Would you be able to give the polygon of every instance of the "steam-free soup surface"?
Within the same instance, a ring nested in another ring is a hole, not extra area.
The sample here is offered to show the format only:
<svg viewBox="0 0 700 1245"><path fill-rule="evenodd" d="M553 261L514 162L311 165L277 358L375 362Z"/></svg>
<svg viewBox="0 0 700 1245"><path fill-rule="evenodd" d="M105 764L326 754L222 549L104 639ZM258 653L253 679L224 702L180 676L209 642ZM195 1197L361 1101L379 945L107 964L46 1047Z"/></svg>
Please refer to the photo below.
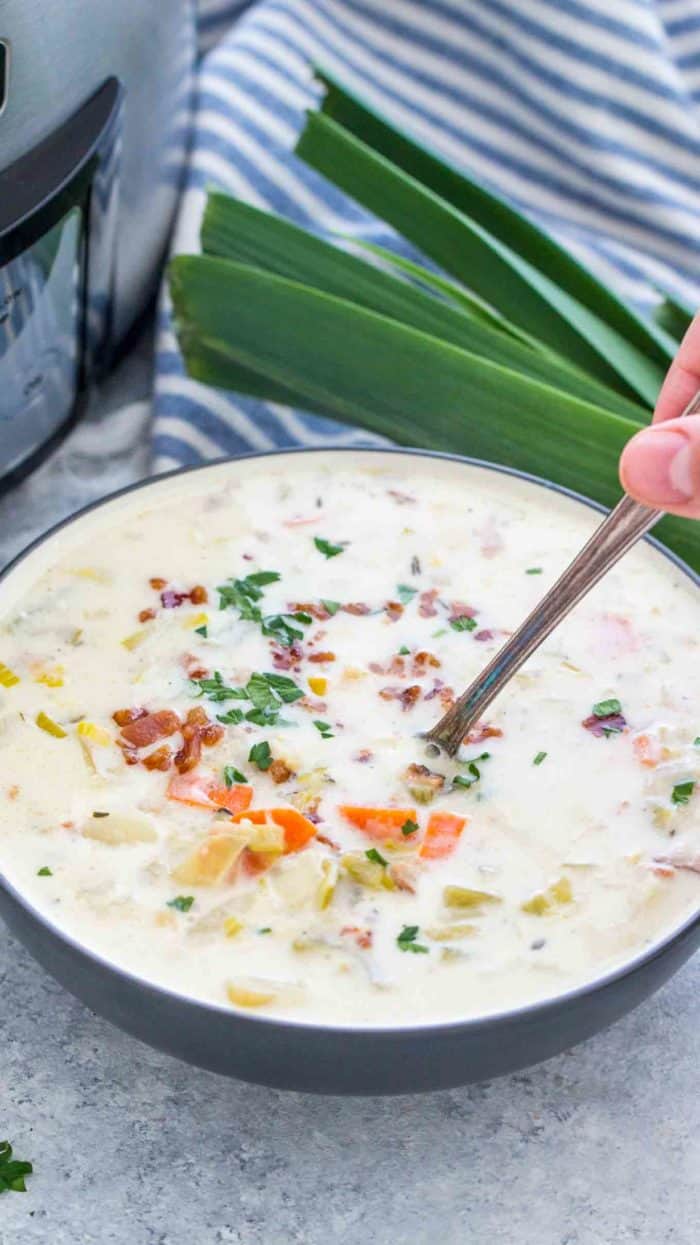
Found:
<svg viewBox="0 0 700 1245"><path fill-rule="evenodd" d="M687 917L700 902L700 742L697 592L686 576L649 548L635 550L550 638L466 739L455 762L426 752L423 733L502 644L588 535L597 518L583 506L495 472L419 459L321 455L219 467L152 486L85 517L25 560L4 584L0 638L0 870L50 920L106 958L163 986L226 1006L309 1020L382 1025L471 1016L524 1004L591 979L640 951Z"/></svg>

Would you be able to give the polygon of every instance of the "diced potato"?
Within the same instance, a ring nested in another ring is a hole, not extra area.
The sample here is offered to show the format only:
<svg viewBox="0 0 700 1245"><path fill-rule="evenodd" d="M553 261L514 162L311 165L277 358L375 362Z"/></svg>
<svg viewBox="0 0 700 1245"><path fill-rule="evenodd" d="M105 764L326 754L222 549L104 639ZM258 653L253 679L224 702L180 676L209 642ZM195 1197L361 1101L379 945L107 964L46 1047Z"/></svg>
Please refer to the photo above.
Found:
<svg viewBox="0 0 700 1245"><path fill-rule="evenodd" d="M443 893L443 901L448 908L463 909L478 909L484 906L501 902L501 897L493 893L471 888L451 885L444 888Z"/></svg>
<svg viewBox="0 0 700 1245"><path fill-rule="evenodd" d="M285 849L285 833L283 828L273 823L257 825L244 820L240 824L248 830L249 834L247 846L255 852L273 856L282 855Z"/></svg>
<svg viewBox="0 0 700 1245"><path fill-rule="evenodd" d="M83 836L112 846L153 842L157 841L157 833L150 819L144 814L125 814L117 812L98 817L93 816L84 824L82 832Z"/></svg>
<svg viewBox="0 0 700 1245"><path fill-rule="evenodd" d="M537 893L521 904L521 910L526 913L539 916L548 914L559 905L573 903L573 892L570 880L563 876L544 891Z"/></svg>
<svg viewBox="0 0 700 1245"><path fill-rule="evenodd" d="M387 868L376 861L369 860L364 853L347 853L341 857L341 867L352 880L360 885L370 889L383 889L392 890L396 888Z"/></svg>
<svg viewBox="0 0 700 1245"><path fill-rule="evenodd" d="M214 885L224 880L237 861L247 844L249 836L247 831L238 829L228 832L208 835L189 857L171 872L172 880L189 885Z"/></svg>
<svg viewBox="0 0 700 1245"><path fill-rule="evenodd" d="M434 941L443 942L455 941L475 935L478 931L478 926L467 923L456 923L453 924L435 927L436 926L426 928L425 933L427 937Z"/></svg>

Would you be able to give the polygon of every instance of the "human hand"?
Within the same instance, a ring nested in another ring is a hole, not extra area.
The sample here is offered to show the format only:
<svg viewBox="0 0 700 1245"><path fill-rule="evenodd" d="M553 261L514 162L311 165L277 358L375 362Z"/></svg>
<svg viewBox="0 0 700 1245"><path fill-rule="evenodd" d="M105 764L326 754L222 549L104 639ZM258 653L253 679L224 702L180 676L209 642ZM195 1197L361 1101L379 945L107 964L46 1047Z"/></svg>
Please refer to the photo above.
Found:
<svg viewBox="0 0 700 1245"><path fill-rule="evenodd" d="M620 461L620 477L624 490L638 501L683 517L700 518L700 415L677 418L700 389L700 313L697 314L686 333L666 377L658 398L652 424L635 435L624 448Z"/></svg>

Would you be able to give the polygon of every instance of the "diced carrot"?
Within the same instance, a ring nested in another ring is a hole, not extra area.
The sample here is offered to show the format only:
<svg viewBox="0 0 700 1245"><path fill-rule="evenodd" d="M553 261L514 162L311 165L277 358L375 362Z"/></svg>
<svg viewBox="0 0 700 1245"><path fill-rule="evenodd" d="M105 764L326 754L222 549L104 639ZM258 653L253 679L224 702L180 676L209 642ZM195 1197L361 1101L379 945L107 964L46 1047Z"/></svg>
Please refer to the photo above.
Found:
<svg viewBox="0 0 700 1245"><path fill-rule="evenodd" d="M167 796L171 799L190 805L211 809L225 809L233 814L239 814L249 807L253 797L253 788L246 785L235 785L229 788L219 785L210 775L188 773L173 775L167 789Z"/></svg>
<svg viewBox="0 0 700 1245"><path fill-rule="evenodd" d="M467 819L448 812L435 812L430 816L423 841L419 851L420 857L424 859L441 859L450 855L455 849L464 828L467 823Z"/></svg>
<svg viewBox="0 0 700 1245"><path fill-rule="evenodd" d="M346 820L372 838L377 839L398 838L400 842L402 827L408 822L416 823L416 809L408 808L390 808L355 806L344 805L339 807L340 813Z"/></svg>
<svg viewBox="0 0 700 1245"><path fill-rule="evenodd" d="M316 833L316 828L313 823L294 808L281 807L268 809L254 809L237 813L233 819L237 823L246 820L258 825L267 823L279 826L284 830L285 842L285 853L295 852L302 849Z"/></svg>

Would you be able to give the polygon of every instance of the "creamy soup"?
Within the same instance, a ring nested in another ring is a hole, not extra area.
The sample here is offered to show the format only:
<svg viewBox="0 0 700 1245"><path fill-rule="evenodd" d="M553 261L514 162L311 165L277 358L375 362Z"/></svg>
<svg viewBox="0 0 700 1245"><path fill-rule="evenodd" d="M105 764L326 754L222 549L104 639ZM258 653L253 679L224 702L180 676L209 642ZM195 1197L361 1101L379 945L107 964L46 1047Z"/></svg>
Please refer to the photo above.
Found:
<svg viewBox="0 0 700 1245"><path fill-rule="evenodd" d="M428 752L422 736L500 646L591 532L598 517L584 506L537 486L486 470L412 457L317 454L220 466L152 485L88 514L24 560L0 590L0 866L9 882L56 925L104 957L162 986L221 1005L303 1020L380 1025L469 1017L531 1002L590 980L641 951L687 918L700 902L700 673L696 587L652 548L635 549L548 640L468 736L455 761Z"/></svg>

